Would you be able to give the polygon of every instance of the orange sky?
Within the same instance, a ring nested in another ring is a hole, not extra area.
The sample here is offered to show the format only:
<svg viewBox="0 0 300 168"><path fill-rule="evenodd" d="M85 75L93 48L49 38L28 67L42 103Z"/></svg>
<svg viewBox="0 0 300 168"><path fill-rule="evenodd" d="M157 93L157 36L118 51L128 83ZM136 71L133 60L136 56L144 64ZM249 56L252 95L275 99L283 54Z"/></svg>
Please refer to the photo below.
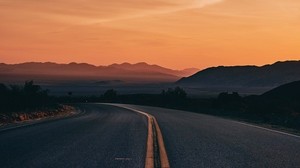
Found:
<svg viewBox="0 0 300 168"><path fill-rule="evenodd" d="M113 63L129 62L134 63L141 61L177 69L192 67L202 68L219 65L254 64L260 65L282 60L300 59L300 0L294 0L108 0L0 0L0 62L11 63L17 63L31 61L50 61L62 63L75 62L85 62L100 65L105 65Z"/></svg>

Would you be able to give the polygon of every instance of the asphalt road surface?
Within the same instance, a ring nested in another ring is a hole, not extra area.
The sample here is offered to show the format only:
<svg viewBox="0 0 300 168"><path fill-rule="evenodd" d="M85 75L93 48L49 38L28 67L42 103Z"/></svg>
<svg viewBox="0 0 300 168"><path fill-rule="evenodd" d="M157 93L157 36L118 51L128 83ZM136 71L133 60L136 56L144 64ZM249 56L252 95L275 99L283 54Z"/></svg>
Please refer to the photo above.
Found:
<svg viewBox="0 0 300 168"><path fill-rule="evenodd" d="M49 167L53 168L86 167L97 167L101 168L112 167L126 167L131 168L140 167L144 167L145 162L147 130L147 118L131 111L115 107L102 105L80 105L78 106L86 112L81 116L38 124L1 132L0 130L0 168L13 167L30 167L45 168Z"/></svg>
<svg viewBox="0 0 300 168"><path fill-rule="evenodd" d="M164 137L164 141L169 159L170 165L173 168L241 168L300 168L300 137L288 135L259 128L239 123L234 121L211 116L181 111L150 107L136 106L129 106L136 109L144 111L156 117Z"/></svg>
<svg viewBox="0 0 300 168"><path fill-rule="evenodd" d="M138 167L144 167L146 150L147 130L147 123L146 118L141 115L122 108L98 104L86 104L84 105L77 105L86 113L76 117L43 123L0 132L0 167L101 167L127 167L131 168ZM161 129L171 168L203 168L238 167L264 167L277 168L300 167L300 137L288 135L247 125L233 121L205 115L174 110L150 107L136 106L129 106L135 109L146 112L156 117Z"/></svg>

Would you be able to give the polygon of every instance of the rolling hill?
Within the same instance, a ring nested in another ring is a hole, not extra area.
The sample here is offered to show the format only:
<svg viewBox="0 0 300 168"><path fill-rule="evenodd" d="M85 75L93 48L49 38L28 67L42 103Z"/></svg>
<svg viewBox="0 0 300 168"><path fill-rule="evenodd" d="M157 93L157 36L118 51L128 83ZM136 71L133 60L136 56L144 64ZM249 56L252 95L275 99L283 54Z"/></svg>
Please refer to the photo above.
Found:
<svg viewBox="0 0 300 168"><path fill-rule="evenodd" d="M265 99L269 99L284 100L300 100L300 81L296 81L286 84L282 85L262 94L261 97Z"/></svg>
<svg viewBox="0 0 300 168"><path fill-rule="evenodd" d="M93 80L98 81L104 83L111 83L108 81L122 81L126 83L151 83L170 82L174 82L182 77L190 75L198 71L197 69L175 70L170 69L166 68L156 65L150 65L146 63L129 64L129 63L118 64L114 64L107 66L95 66L90 64L82 63L59 64L50 62L43 63L37 62L27 62L29 63L15 64L0 64L0 75L1 77L0 82L24 82L24 80L30 80L32 79L36 81L64 81L73 80L77 81L88 80Z"/></svg>
<svg viewBox="0 0 300 168"><path fill-rule="evenodd" d="M300 61L286 61L284 62L277 62L271 65L267 65L259 67L257 66L232 66L228 67L222 66L209 68L201 71L189 77L185 77L176 82L176 84L181 86L201 88L202 87L213 88L211 87L232 88L236 87L239 88L251 88L260 87L273 88L280 85L291 82L295 81L300 80Z"/></svg>

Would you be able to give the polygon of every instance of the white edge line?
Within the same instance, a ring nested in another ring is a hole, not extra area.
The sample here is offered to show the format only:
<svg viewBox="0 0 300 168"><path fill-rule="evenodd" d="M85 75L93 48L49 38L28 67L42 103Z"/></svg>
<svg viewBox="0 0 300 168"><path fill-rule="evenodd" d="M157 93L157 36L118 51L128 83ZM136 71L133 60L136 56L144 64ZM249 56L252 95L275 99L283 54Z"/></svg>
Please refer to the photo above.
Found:
<svg viewBox="0 0 300 168"><path fill-rule="evenodd" d="M233 120L230 120L236 123L240 123L239 124L251 127L260 129L275 133L276 133L289 136L297 138L300 138L300 136L298 135L293 134L280 131L276 130L263 127L247 123ZM130 109L144 113L145 112L140 111L135 109L133 109L129 107ZM122 107L123 104L111 104L114 105L120 105ZM145 113L146 115L150 115L146 113Z"/></svg>
<svg viewBox="0 0 300 168"><path fill-rule="evenodd" d="M250 124L238 121L234 121L234 122L247 126L256 128L264 130L271 132L277 133L279 134L286 135L298 138L300 138L300 136L284 132L275 130L273 129L271 129L263 127Z"/></svg>

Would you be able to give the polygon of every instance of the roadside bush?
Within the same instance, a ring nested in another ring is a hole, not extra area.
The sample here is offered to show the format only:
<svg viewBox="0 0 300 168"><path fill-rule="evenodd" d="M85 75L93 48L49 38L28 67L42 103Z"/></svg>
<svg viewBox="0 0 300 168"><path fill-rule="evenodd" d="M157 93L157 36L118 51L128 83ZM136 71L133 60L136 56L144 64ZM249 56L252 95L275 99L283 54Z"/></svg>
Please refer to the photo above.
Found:
<svg viewBox="0 0 300 168"><path fill-rule="evenodd" d="M55 105L55 103L54 99L49 96L48 97L48 92L47 90L43 90L39 85L35 85L33 81L27 81L23 86L13 85L7 86L3 84L0 84L0 112L5 113L10 112L23 111L25 112L29 110L32 110L50 106Z"/></svg>

